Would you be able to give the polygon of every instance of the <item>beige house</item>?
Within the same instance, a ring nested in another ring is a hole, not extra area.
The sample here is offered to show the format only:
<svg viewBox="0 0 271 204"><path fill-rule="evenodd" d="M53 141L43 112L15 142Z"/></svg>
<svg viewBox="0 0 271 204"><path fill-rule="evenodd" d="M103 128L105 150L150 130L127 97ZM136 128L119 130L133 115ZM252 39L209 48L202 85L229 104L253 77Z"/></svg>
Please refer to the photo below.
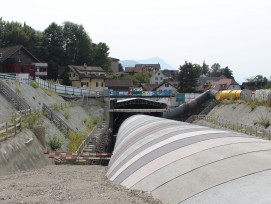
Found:
<svg viewBox="0 0 271 204"><path fill-rule="evenodd" d="M241 88L239 84L233 79L223 78L218 81L212 82L213 81L207 82L211 84L212 88L218 91L223 90L241 90Z"/></svg>
<svg viewBox="0 0 271 204"><path fill-rule="evenodd" d="M69 76L69 80L72 82L72 86L80 88L80 87L85 88L87 88L91 90L99 91L103 91L104 89L106 76L106 72L100 67L87 66L87 65L82 66L68 65L68 66L65 71L68 75Z"/></svg>

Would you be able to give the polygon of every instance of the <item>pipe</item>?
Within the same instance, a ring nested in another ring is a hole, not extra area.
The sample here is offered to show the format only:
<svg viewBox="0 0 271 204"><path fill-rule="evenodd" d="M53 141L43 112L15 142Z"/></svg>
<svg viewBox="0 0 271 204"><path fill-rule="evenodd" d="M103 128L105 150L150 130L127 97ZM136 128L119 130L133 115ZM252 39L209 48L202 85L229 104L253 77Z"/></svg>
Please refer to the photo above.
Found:
<svg viewBox="0 0 271 204"><path fill-rule="evenodd" d="M172 119L177 117L188 112L188 111L192 110L201 104L205 102L210 99L214 99L217 92L216 90L209 90L207 91L206 91L200 95L198 97L187 103L185 103L175 108L167 110L168 111L164 112L162 117L165 118Z"/></svg>

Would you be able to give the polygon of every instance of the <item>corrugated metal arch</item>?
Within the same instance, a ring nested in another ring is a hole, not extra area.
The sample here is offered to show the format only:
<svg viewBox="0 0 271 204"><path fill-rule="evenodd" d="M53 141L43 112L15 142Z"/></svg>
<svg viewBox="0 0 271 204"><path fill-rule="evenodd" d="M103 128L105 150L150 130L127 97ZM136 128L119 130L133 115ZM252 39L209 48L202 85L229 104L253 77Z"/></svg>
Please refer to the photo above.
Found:
<svg viewBox="0 0 271 204"><path fill-rule="evenodd" d="M111 160L108 167L107 177L116 184L120 184L128 188L143 190L151 192L153 196L167 203L198 203L201 199L208 203L239 203L246 202L247 198L245 192L250 192L259 188L263 188L263 191L267 191L268 186L271 182L271 143L270 141L234 132L209 128L186 123L143 115L135 115L124 121L119 130L115 147ZM260 201L271 201L271 196L268 192L264 197L262 193L249 194L250 203L254 203ZM229 199L223 196L223 188L229 192L233 191L231 187L238 186L240 189L240 195ZM257 179L265 182L256 182L248 185L249 181Z"/></svg>

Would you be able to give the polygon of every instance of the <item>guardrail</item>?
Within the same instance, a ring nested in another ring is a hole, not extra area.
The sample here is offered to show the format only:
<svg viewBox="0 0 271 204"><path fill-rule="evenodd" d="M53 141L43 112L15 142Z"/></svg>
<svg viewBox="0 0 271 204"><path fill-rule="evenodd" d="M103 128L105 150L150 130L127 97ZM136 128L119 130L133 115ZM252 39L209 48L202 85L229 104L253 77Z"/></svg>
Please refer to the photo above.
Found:
<svg viewBox="0 0 271 204"><path fill-rule="evenodd" d="M79 96L97 97L104 97L104 91L95 91L83 88L77 88L75 87L62 85L58 84L54 84L50 82L43 80L37 77L36 77L35 81L38 83L39 87L49 89L57 93L62 94L66 94L70 95Z"/></svg>
<svg viewBox="0 0 271 204"><path fill-rule="evenodd" d="M62 130L65 135L69 135L67 134L71 131L75 131L70 127L69 126L65 121L64 121L56 114L45 104L44 103L42 109L45 116L51 121L61 130Z"/></svg>
<svg viewBox="0 0 271 204"><path fill-rule="evenodd" d="M9 79L16 80L17 79L16 75L12 74L10 74L0 73L0 79Z"/></svg>
<svg viewBox="0 0 271 204"><path fill-rule="evenodd" d="M196 120L203 120L207 122L211 123L224 128L231 129L235 131L240 132L247 134L252 135L259 137L265 138L266 139L271 140L271 131L264 128L260 126L256 126L247 125L242 123L236 122L236 123L232 121L223 119L223 118L204 115L193 115L193 119Z"/></svg>

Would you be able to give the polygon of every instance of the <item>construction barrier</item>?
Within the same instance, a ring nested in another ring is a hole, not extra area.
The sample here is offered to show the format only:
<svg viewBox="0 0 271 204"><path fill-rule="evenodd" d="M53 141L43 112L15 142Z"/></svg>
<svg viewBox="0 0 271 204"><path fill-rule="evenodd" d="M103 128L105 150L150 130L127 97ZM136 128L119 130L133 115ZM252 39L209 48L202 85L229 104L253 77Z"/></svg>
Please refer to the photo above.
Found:
<svg viewBox="0 0 271 204"><path fill-rule="evenodd" d="M87 160L110 160L112 153L88 153L81 153L81 154L69 152L44 152L44 154L48 155L48 157L53 159L68 160L74 160L78 161Z"/></svg>

